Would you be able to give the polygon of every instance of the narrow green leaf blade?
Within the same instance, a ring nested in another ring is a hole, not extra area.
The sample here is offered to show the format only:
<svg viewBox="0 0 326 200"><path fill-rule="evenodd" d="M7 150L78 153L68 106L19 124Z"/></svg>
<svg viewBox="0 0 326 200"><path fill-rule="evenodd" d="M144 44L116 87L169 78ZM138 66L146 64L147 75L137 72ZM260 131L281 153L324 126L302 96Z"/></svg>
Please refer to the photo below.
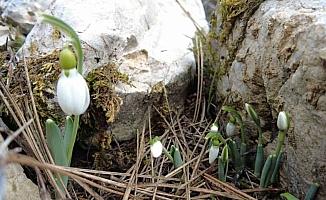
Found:
<svg viewBox="0 0 326 200"><path fill-rule="evenodd" d="M299 199L292 195L293 194L287 193L283 193L280 195L283 199L290 200L299 200Z"/></svg>
<svg viewBox="0 0 326 200"><path fill-rule="evenodd" d="M49 146L49 148L56 164L62 166L67 166L67 157L64 149L63 138L62 136L59 128L53 120L49 119L46 122L46 139Z"/></svg>

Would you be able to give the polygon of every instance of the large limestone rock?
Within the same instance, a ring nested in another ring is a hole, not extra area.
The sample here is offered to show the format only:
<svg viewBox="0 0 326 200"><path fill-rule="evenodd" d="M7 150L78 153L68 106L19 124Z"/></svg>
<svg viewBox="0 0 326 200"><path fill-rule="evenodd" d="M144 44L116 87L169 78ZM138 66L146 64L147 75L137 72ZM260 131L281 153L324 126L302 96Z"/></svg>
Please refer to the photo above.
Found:
<svg viewBox="0 0 326 200"><path fill-rule="evenodd" d="M226 95L229 89L231 100L243 108L244 102L252 103L257 109L260 115L269 121L277 118L277 113L283 109L291 114L291 128L287 136L286 147L287 156L285 170L291 192L302 198L310 183L315 180L321 184L319 199L326 196L325 184L326 180L326 86L326 59L322 57L326 42L326 1L322 0L299 0L267 0L261 4L254 14L250 18L244 32L244 39L239 45L227 74L222 77L219 83L219 95ZM235 24L227 41L216 51L227 60L232 53L225 48L242 36L241 29L244 20L236 20Z"/></svg>
<svg viewBox="0 0 326 200"><path fill-rule="evenodd" d="M40 198L38 187L29 179L26 176L23 171L23 169L20 165L16 164L9 164L5 169L6 180L5 187L5 200L15 200L19 199L34 200L39 200ZM0 143L4 142L0 133ZM0 191L2 191L3 188L1 188ZM0 197L1 199L1 194Z"/></svg>
<svg viewBox="0 0 326 200"><path fill-rule="evenodd" d="M49 12L62 19L73 27L80 36L85 54L84 65L85 74L110 62L120 63L119 70L124 73L128 74L132 86L124 84L117 84L116 90L123 101L120 112L112 125L112 131L118 140L123 140L132 138L136 129L142 127L145 117L145 113L150 101L149 97L153 87L159 85L169 87L171 102L182 104L184 98L184 94L191 76L191 71L194 65L194 59L192 51L192 38L195 33L196 29L193 23L174 0L164 0L160 1L144 0L137 1L129 0L99 0L91 1L75 0L71 1L57 0L52 5ZM36 24L27 38L23 49L26 55L34 57L42 53L48 53L57 48L61 48L66 39L65 37L58 38L53 36L54 31L52 27L46 24ZM201 0L185 0L180 2L202 29L207 29L207 23Z"/></svg>

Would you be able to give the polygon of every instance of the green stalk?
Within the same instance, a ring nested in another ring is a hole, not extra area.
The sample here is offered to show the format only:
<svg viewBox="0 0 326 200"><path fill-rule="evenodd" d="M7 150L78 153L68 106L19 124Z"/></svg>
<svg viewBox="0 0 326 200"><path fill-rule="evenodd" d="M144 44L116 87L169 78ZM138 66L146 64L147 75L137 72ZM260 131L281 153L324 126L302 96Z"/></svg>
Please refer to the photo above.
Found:
<svg viewBox="0 0 326 200"><path fill-rule="evenodd" d="M231 152L232 157L235 167L236 171L238 172L242 169L241 164L241 160L240 156L239 151L235 142L234 141L231 141L230 140L229 145Z"/></svg>
<svg viewBox="0 0 326 200"><path fill-rule="evenodd" d="M174 159L173 158L166 148L163 146L163 152L169 159L172 163L174 163Z"/></svg>
<svg viewBox="0 0 326 200"><path fill-rule="evenodd" d="M277 157L279 155L284 143L286 134L285 135L285 131L279 131L278 138L278 142L275 154L276 154Z"/></svg>
<svg viewBox="0 0 326 200"><path fill-rule="evenodd" d="M258 177L260 176L263 165L264 159L264 152L263 147L262 130L260 126L258 125L257 124L258 130L258 143L256 155L255 164L254 174Z"/></svg>
<svg viewBox="0 0 326 200"><path fill-rule="evenodd" d="M83 53L81 45L79 38L77 34L74 30L73 28L63 21L62 20L50 15L44 14L44 13L40 15L43 17L42 21L50 24L56 27L65 33L70 37L72 45L73 45L75 52L77 55L77 70L81 75L83 71Z"/></svg>
<svg viewBox="0 0 326 200"><path fill-rule="evenodd" d="M258 177L260 177L261 171L263 166L264 158L264 152L262 144L258 144L257 149L255 164L254 174Z"/></svg>

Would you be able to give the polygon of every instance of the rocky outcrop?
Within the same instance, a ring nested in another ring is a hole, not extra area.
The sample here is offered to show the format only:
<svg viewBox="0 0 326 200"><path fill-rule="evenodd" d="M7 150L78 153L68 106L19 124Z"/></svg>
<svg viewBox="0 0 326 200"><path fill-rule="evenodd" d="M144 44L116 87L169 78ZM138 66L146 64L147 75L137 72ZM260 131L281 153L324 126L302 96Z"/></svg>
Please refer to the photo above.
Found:
<svg viewBox="0 0 326 200"><path fill-rule="evenodd" d="M170 95L170 99L178 99L175 104L182 104L186 88L191 77L191 71L195 63L192 51L192 38L195 33L196 29L192 21L177 3L173 0L156 1L146 0L135 1L105 0L88 1L76 0L71 1L57 0L52 5L49 12L62 19L73 27L79 35L82 42L85 56L84 63L85 74L97 68L113 63L118 64L118 70L128 76L130 84L118 83L115 88L118 96L123 99L119 114L113 121L111 128L113 133L118 140L124 140L132 138L136 129L141 128L151 97L152 89L159 85L166 87L174 87ZM25 55L36 57L41 54L48 53L57 48L61 48L66 39L47 24L36 24L27 38L23 48ZM200 27L207 29L207 23L202 5L200 0L187 0L182 2L183 7L189 12Z"/></svg>
<svg viewBox="0 0 326 200"><path fill-rule="evenodd" d="M39 200L40 198L38 187L29 179L28 179L24 173L23 169L20 165L16 164L10 164L6 166L5 171L6 178L5 189L0 191L4 191L5 193L5 198L3 199L10 200L24 199L29 200ZM0 133L0 143L4 142ZM1 199L1 194L0 197Z"/></svg>
<svg viewBox="0 0 326 200"><path fill-rule="evenodd" d="M217 49L222 65L227 73L220 77L218 95L225 96L230 91L230 101L242 108L245 102L250 103L256 107L258 112L266 121L271 122L277 118L277 113L283 109L291 114L291 128L287 137L286 147L287 157L284 169L287 175L290 191L302 198L309 185L313 180L321 184L321 189L319 195L320 199L326 196L326 191L324 187L326 182L326 131L326 61L322 51L326 44L326 1L320 0L313 1L307 0L285 0L281 1L273 0L265 0L248 20L244 22L245 13L238 16L232 25L230 33L219 41L223 41ZM229 65L223 61L233 57ZM230 48L233 44L237 44L236 48ZM222 33L219 28L217 34Z"/></svg>

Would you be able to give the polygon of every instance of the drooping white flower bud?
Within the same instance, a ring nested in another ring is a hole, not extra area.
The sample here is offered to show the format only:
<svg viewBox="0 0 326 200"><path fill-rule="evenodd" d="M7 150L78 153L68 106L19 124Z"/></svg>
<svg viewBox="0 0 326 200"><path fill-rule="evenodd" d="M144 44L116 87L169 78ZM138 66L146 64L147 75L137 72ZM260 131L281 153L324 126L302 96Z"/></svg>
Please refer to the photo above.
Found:
<svg viewBox="0 0 326 200"><path fill-rule="evenodd" d="M234 134L235 136L235 131L236 127L235 124L231 123L233 122L228 122L226 128L226 135L229 137L233 136Z"/></svg>
<svg viewBox="0 0 326 200"><path fill-rule="evenodd" d="M283 111L279 113L277 121L277 125L278 129L282 131L286 131L289 127L289 121L288 116L286 112Z"/></svg>
<svg viewBox="0 0 326 200"><path fill-rule="evenodd" d="M163 149L163 147L162 143L158 140L157 140L152 144L151 144L150 148L152 156L155 158L159 157L162 153Z"/></svg>
<svg viewBox="0 0 326 200"><path fill-rule="evenodd" d="M218 126L214 123L211 127L210 131L213 132L218 132Z"/></svg>
<svg viewBox="0 0 326 200"><path fill-rule="evenodd" d="M58 102L62 110L68 115L79 115L85 112L89 105L90 101L90 96L88 87L86 82L84 78L77 72L76 68L68 70L64 70L60 76L57 85L57 94Z"/></svg>
<svg viewBox="0 0 326 200"><path fill-rule="evenodd" d="M211 145L211 147L209 149L209 164L212 164L218 156L219 152L219 146Z"/></svg>
<svg viewBox="0 0 326 200"><path fill-rule="evenodd" d="M260 126L260 121L259 117L256 112L250 104L246 103L245 104L245 108L247 112L251 118L255 123L257 126Z"/></svg>

